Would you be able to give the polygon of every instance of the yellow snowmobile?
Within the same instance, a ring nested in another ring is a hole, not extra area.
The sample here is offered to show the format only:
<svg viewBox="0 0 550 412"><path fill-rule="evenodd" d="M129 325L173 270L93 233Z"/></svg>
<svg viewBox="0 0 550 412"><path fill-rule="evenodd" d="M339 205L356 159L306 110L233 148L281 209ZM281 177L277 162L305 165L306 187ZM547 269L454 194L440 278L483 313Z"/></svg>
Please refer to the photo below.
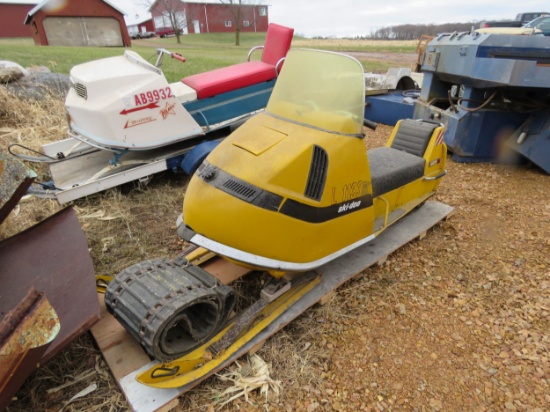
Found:
<svg viewBox="0 0 550 412"><path fill-rule="evenodd" d="M187 390L240 356L278 330L346 280L428 229L450 213L451 207L430 202L403 220L399 231L389 227L432 195L445 173L446 147L442 141L443 128L438 124L414 120L403 120L396 126L385 147L366 151L363 139L365 85L363 69L358 61L346 55L314 50L291 50L264 112L250 119L228 137L206 158L190 181L178 226L178 235L203 248L175 259L152 259L135 264L120 272L106 288L105 306L158 362L136 376L138 382L154 387ZM209 272L196 263L208 250L244 266L270 271L257 301L233 316L236 294L223 277ZM368 253L351 251L370 241ZM343 263L328 262L350 251ZM388 227L387 236L376 237ZM302 272L283 278L287 272Z"/></svg>
<svg viewBox="0 0 550 412"><path fill-rule="evenodd" d="M365 100L365 80L362 65L350 56L324 51L295 49L290 52L265 111L248 121L226 139L208 156L191 180L184 199L183 214L178 223L178 234L183 238L240 264L268 270L273 276L278 277L288 272L302 272L314 269L369 241L433 195L445 173L446 153L442 125L416 120L402 120L397 124L385 147L366 151L362 131Z"/></svg>

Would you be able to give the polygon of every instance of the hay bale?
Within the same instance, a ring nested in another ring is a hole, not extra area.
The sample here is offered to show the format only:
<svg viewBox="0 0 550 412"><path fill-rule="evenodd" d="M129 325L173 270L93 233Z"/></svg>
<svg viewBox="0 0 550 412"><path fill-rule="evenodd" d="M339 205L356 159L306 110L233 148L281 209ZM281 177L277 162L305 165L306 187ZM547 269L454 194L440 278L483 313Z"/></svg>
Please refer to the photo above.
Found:
<svg viewBox="0 0 550 412"><path fill-rule="evenodd" d="M47 98L64 99L71 85L69 77L65 75L57 73L33 72L26 76L22 77L18 80L7 83L5 87L11 92L22 100L32 100L40 102Z"/></svg>
<svg viewBox="0 0 550 412"><path fill-rule="evenodd" d="M18 79L29 74L29 71L25 69L17 63L9 61L0 61L0 83L4 84Z"/></svg>
<svg viewBox="0 0 550 412"><path fill-rule="evenodd" d="M0 83L4 84L18 79L22 77L24 75L21 71L14 67L0 67Z"/></svg>

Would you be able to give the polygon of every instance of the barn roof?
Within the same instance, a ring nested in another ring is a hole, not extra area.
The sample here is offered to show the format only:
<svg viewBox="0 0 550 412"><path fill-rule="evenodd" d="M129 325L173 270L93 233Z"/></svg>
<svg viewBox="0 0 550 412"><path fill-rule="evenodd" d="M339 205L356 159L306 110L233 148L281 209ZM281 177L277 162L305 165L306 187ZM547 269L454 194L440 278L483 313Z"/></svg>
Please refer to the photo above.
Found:
<svg viewBox="0 0 550 412"><path fill-rule="evenodd" d="M30 5L35 5L41 1L38 0L0 0L0 4L11 4Z"/></svg>
<svg viewBox="0 0 550 412"><path fill-rule="evenodd" d="M54 2L59 2L59 0L43 0L32 9L28 13L24 22L24 24L28 24L29 23L32 16L41 9L48 3L51 1L54 5L56 3ZM111 1L107 0L101 0L119 12L123 15L127 13ZM32 2L33 4L36 2Z"/></svg>
<svg viewBox="0 0 550 412"><path fill-rule="evenodd" d="M152 17L150 13L146 13L145 15L141 15L137 14L133 15L129 14L130 15L125 16L125 21L127 26L131 26L136 25L143 23L152 19Z"/></svg>
<svg viewBox="0 0 550 412"><path fill-rule="evenodd" d="M208 4L212 4L221 5L227 6L229 4L220 2L220 0L180 0L181 2L186 3ZM264 0L260 0L259 2L252 4L241 4L241 6L265 6L267 5L265 1ZM155 7L159 0L154 0L149 7L149 11L152 11Z"/></svg>

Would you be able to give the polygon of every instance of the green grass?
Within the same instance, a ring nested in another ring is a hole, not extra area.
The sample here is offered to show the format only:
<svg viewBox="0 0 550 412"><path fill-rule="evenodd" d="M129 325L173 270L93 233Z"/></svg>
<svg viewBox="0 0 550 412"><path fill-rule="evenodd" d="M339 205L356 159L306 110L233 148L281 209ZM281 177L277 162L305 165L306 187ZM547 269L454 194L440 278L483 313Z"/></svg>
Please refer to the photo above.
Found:
<svg viewBox="0 0 550 412"><path fill-rule="evenodd" d="M364 52L397 53L416 53L416 45L405 45L396 43L395 45L387 44L369 44L367 45L358 40L356 45L352 39L348 42L341 44L327 40L324 41L327 44L323 44L323 41L319 43L305 40L296 43L301 46L302 42L308 47L309 44L317 49L339 52Z"/></svg>
<svg viewBox="0 0 550 412"><path fill-rule="evenodd" d="M164 48L182 54L188 61L184 64L166 57L162 68L169 82L174 82L185 76L246 61L249 50L253 47L264 43L266 33L241 33L240 46L235 46L235 35L231 33L211 33L207 34L189 34L181 37L181 44L177 44L175 36L163 39L157 38L134 41L132 49L154 64L156 57L156 48ZM34 46L32 39L0 39L0 59L13 61L25 67L36 66L47 66L51 71L68 75L72 67L85 62L122 54L125 48L109 47L73 47L51 46ZM313 41L295 36L294 41L300 47L310 47L338 51L369 51L414 52L414 46L404 45L397 43L393 46L386 42L378 44L372 42L348 41L342 43L330 41L317 40ZM366 71L384 71L392 65L377 61L362 60ZM261 52L256 52L253 58L259 58Z"/></svg>
<svg viewBox="0 0 550 412"><path fill-rule="evenodd" d="M235 40L234 34L206 34L181 36L182 43L178 44L175 37L162 39L156 38L148 40L134 41L131 49L154 64L156 57L156 48L164 48L181 54L188 60L185 64L168 58L164 59L163 70L169 82L175 81L181 77L245 61L250 49L254 46L263 44L265 39L265 33L253 34L241 34L241 46L234 46ZM0 55L2 60L14 61L24 67L37 66L47 66L51 71L68 75L72 67L78 64L107 57L119 55L124 52L124 48L110 47L75 47L53 46L35 46L31 39L1 39L0 44Z"/></svg>
<svg viewBox="0 0 550 412"><path fill-rule="evenodd" d="M395 63L379 61L369 60L360 60L364 68L365 72L376 73L386 73L388 69L395 67L396 67Z"/></svg>

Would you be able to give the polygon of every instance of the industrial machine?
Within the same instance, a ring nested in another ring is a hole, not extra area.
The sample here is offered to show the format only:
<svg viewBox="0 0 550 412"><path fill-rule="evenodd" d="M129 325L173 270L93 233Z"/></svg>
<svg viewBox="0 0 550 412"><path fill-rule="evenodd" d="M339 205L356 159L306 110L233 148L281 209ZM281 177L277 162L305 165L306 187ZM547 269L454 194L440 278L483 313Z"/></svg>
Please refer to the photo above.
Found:
<svg viewBox="0 0 550 412"><path fill-rule="evenodd" d="M496 34L472 33L441 34L431 41L426 48L421 67L424 74L420 97L415 104L414 118L435 120L447 126L444 139L456 162L510 161L511 154L520 159L527 158L550 174L550 135L548 120L550 113L548 106L550 99L550 38L536 35L527 36Z"/></svg>
<svg viewBox="0 0 550 412"><path fill-rule="evenodd" d="M202 249L256 271L254 276L265 281L258 300L232 317L237 294L218 277L193 264L190 254L174 259L153 259L135 264L119 273L107 287L105 298L107 308L143 346L152 357L165 362L140 375L140 382L159 387L174 387L191 384L217 370L264 330L275 331L288 321L279 318L291 308L301 312L357 272L344 270L323 277L319 268L337 259L349 256L357 249L377 239L399 222L429 206L422 206L436 191L445 173L446 146L443 142L443 127L438 123L408 119L398 123L385 146L367 151L363 139L363 122L365 79L362 65L351 56L323 51L294 49L290 51L265 111L248 120L215 148L198 168L186 190L182 216L178 221L178 234ZM429 218L418 215L421 223L438 221L449 212L429 211ZM361 270L366 252L350 260L350 267ZM392 247L384 246L381 253L390 253ZM415 233L417 229L404 229L405 233Z"/></svg>

